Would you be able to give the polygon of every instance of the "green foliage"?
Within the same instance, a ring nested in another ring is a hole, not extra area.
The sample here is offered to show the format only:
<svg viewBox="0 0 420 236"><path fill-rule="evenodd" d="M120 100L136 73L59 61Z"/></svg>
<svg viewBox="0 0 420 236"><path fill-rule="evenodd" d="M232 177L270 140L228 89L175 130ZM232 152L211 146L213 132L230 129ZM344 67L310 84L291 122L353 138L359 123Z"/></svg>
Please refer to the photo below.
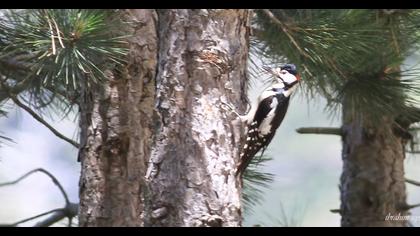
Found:
<svg viewBox="0 0 420 236"><path fill-rule="evenodd" d="M268 219L263 222L261 222L261 226L278 227L301 227L305 217L304 215L305 215L306 206L304 205L300 202L295 202L294 206L292 208L286 209L286 208L280 201L279 206L280 210L279 213L274 216L270 214L266 214L268 218Z"/></svg>
<svg viewBox="0 0 420 236"><path fill-rule="evenodd" d="M61 97L63 103L78 95L82 89L86 90L106 79L105 71L123 63L123 57L127 52L127 44L124 39L126 36L122 35L121 29L124 23L119 18L118 11L108 10L53 9L33 9L29 10L8 10L0 21L0 62L0 67L5 68L5 64L9 63L7 73L2 70L2 74L11 79L10 86L22 84L28 89L30 100L35 100L34 104L39 107L44 107Z"/></svg>
<svg viewBox="0 0 420 236"><path fill-rule="evenodd" d="M244 206L247 211L252 211L252 207L258 204L263 200L263 196L261 188L269 188L271 182L273 182L273 174L262 172L259 168L263 166L268 161L272 160L272 158L265 156L253 158L250 164L244 173L243 180L244 180L243 185L243 197L242 195Z"/></svg>
<svg viewBox="0 0 420 236"><path fill-rule="evenodd" d="M304 90L309 97L320 94L327 98L330 111L337 110L338 106L345 104L347 109L351 110L350 114L358 114L364 118L373 119L377 114L386 115L398 115L404 113L407 107L418 105L418 101L412 98L411 94L419 92L418 79L413 79L419 75L418 71L399 71L400 66L405 58L417 49L417 43L419 39L420 11L416 10L400 10L391 13L381 10L365 10L361 9L353 10L305 10L290 9L286 10L271 10L272 16L262 9L257 11L257 25L260 29L256 35L259 42L254 44L262 54L273 59L276 64L288 61L297 65L303 78Z"/></svg>

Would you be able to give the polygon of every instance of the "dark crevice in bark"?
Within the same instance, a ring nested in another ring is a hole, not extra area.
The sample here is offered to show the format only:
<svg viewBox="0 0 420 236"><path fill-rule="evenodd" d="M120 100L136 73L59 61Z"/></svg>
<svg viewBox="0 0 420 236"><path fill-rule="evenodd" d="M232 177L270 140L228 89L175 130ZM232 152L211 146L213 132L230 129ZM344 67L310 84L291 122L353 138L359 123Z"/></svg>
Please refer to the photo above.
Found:
<svg viewBox="0 0 420 236"><path fill-rule="evenodd" d="M116 71L106 71L110 80L103 83L101 89L95 90L91 100L84 101L80 107L81 111L81 139L85 140L80 151L82 166L82 171L80 183L80 200L79 221L81 226L143 226L143 195L145 166L149 155L153 124L153 104L155 87L153 79L155 75L157 50L156 39L155 13L151 10L125 10L125 16L134 24L129 24L128 30L134 34L129 40L130 47L127 66Z"/></svg>

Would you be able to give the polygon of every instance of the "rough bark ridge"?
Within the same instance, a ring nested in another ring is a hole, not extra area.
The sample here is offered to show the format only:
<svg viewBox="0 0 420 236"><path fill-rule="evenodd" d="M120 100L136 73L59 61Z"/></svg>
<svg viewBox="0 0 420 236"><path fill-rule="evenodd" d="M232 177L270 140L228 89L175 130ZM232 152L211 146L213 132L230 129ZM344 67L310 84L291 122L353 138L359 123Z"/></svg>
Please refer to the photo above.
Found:
<svg viewBox="0 0 420 236"><path fill-rule="evenodd" d="M342 226L407 226L407 221L402 221L384 220L388 214L395 215L407 215L406 192L404 178L404 168L403 164L405 156L404 149L404 140L394 132L393 119L389 117L384 117L379 128L364 124L359 119L351 120L344 120L343 153L342 152L343 166L343 172L341 178L340 193L341 191L341 208L340 212L342 216L341 222ZM346 111L343 116L346 117Z"/></svg>
<svg viewBox="0 0 420 236"><path fill-rule="evenodd" d="M240 204L240 187L234 175L239 153L239 128L232 125L232 116L221 109L221 101L230 103L243 111L246 105L241 96L245 93L246 74L248 50L248 10L164 10L159 12L159 64L156 82L156 111L160 118L157 122L156 136L152 147L150 161L146 175L147 186L145 220L145 226L239 226L241 221Z"/></svg>
<svg viewBox="0 0 420 236"><path fill-rule="evenodd" d="M82 170L80 182L80 195L79 222L80 226L143 226L143 192L145 168L149 153L151 140L143 137L151 137L152 130L154 91L155 87L154 82L157 60L157 50L156 13L150 10L125 10L125 17L132 22L127 30L133 34L129 41L130 49L128 57L128 66L119 73L111 71L108 72L110 79L104 86L98 88L89 95L84 96L85 100L80 103L81 148L79 153L82 164Z"/></svg>

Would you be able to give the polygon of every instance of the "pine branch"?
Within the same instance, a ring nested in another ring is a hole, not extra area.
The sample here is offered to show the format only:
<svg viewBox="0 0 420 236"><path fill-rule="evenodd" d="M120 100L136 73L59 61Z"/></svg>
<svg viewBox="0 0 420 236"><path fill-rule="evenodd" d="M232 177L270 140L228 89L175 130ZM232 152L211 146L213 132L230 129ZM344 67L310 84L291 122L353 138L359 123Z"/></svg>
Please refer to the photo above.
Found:
<svg viewBox="0 0 420 236"><path fill-rule="evenodd" d="M64 87L68 91L78 91L83 87L84 79L88 80L88 85L97 85L101 81L109 78L102 72L116 65L121 65L125 63L125 57L128 50L128 44L126 40L129 36L122 28L129 22L123 22L115 11L86 9L34 9L21 11L9 11L0 22L0 30L4 39L2 52L8 55L25 54L30 51L35 52L35 58L26 61L30 63L31 72L39 76L39 83L33 83L38 89L47 84L60 88Z"/></svg>
<svg viewBox="0 0 420 236"><path fill-rule="evenodd" d="M406 206L408 207L407 211L408 210L415 208L420 207L420 204L413 204L415 205L410 205Z"/></svg>
<svg viewBox="0 0 420 236"><path fill-rule="evenodd" d="M0 224L0 227L15 227L22 223L24 223L35 219L49 214L53 213L55 214L53 214L47 218L35 224L34 227L47 227L65 218L69 218L69 228L70 226L73 218L77 216L78 212L78 204L74 203L70 203L68 206L67 204L65 208L60 208L48 211L19 221L11 224Z"/></svg>
<svg viewBox="0 0 420 236"><path fill-rule="evenodd" d="M37 215L27 218L11 224L1 224L0 226L3 227L15 227L22 223L24 223L40 217L50 214L54 212L57 212L62 210L62 208L58 208L60 209L54 209Z"/></svg>
<svg viewBox="0 0 420 236"><path fill-rule="evenodd" d="M405 178L405 182L409 183L416 186L420 186L420 182L412 180Z"/></svg>
<svg viewBox="0 0 420 236"><path fill-rule="evenodd" d="M420 154L420 151L406 151L406 153L413 154Z"/></svg>
<svg viewBox="0 0 420 236"><path fill-rule="evenodd" d="M330 209L331 214L332 213L341 214L341 210L339 209Z"/></svg>
<svg viewBox="0 0 420 236"><path fill-rule="evenodd" d="M71 139L66 137L54 128L47 122L43 119L30 108L24 104L19 101L17 97L15 97L11 96L10 98L20 107L26 111L34 118L46 127L58 137L69 143L75 147L78 148L80 147L80 144L75 141Z"/></svg>
<svg viewBox="0 0 420 236"><path fill-rule="evenodd" d="M71 139L66 137L54 128L40 116L29 107L24 104L18 99L16 95L10 93L8 86L2 81L0 81L1 85L2 88L8 93L8 97L17 105L29 113L32 117L38 121L46 127L53 133L58 137L69 143L75 147L78 148L80 147L80 144L75 141Z"/></svg>
<svg viewBox="0 0 420 236"><path fill-rule="evenodd" d="M410 204L406 204L401 206L400 205L399 210L403 211L407 211L414 208L420 207L420 204L408 205Z"/></svg>
<svg viewBox="0 0 420 236"><path fill-rule="evenodd" d="M13 181L2 183L0 183L0 187L8 186L9 185L13 185L19 182L24 179L30 175L34 173L39 172L46 174L49 178L50 177L54 184L58 187L64 198L67 206L70 202L69 199L64 189L57 179L49 172L42 168L39 168L37 169L32 170Z"/></svg>
<svg viewBox="0 0 420 236"><path fill-rule="evenodd" d="M269 9L262 9L262 10L266 16L267 15L270 19L271 21L278 25L287 36L293 44L296 47L300 54L308 58L310 58L310 56L303 50L302 49L293 37L288 31L288 30L284 24L278 19L276 17Z"/></svg>
<svg viewBox="0 0 420 236"><path fill-rule="evenodd" d="M52 179L53 183L58 187L63 196L65 200L65 207L51 210L28 218L19 221L11 224L0 224L0 227L15 227L22 223L24 223L46 215L53 213L51 216L35 224L35 227L47 227L65 218L69 218L69 224L71 224L72 220L78 213L78 204L70 202L67 194L62 186L58 180L49 172L42 168L38 168L30 171L17 179L13 181L2 183L1 182L0 187L8 186L13 185L21 181L30 175L37 172L41 172L45 174Z"/></svg>
<svg viewBox="0 0 420 236"><path fill-rule="evenodd" d="M337 135L341 136L343 135L342 130L341 128L322 127L321 127L304 127L296 129L296 133L297 132L301 134L320 134L333 135Z"/></svg>
<svg viewBox="0 0 420 236"><path fill-rule="evenodd" d="M65 218L68 218L69 220L69 228L71 225L72 220L78 213L78 204L74 203L70 203L69 205L66 205L66 207L61 209L61 210L54 213L54 214L47 218L35 224L35 227L47 227Z"/></svg>

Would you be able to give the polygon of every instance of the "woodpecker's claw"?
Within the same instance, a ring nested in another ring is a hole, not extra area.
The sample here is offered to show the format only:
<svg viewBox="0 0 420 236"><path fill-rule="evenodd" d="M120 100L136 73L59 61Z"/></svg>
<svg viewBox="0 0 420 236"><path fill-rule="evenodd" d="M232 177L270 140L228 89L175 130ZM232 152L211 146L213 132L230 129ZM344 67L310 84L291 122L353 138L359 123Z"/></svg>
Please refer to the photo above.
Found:
<svg viewBox="0 0 420 236"><path fill-rule="evenodd" d="M229 111L234 113L235 114L240 117L239 113L237 113L233 107L229 104L226 103L222 101L221 100L222 106L220 107L226 111ZM228 109L225 108L227 107Z"/></svg>
<svg viewBox="0 0 420 236"><path fill-rule="evenodd" d="M221 101L222 105L221 108L226 111L229 111L233 113L242 121L246 120L245 116L246 117L247 116L241 115L237 112L236 112L235 108L233 108L230 104L224 103L226 102ZM227 107L228 109L225 108Z"/></svg>

